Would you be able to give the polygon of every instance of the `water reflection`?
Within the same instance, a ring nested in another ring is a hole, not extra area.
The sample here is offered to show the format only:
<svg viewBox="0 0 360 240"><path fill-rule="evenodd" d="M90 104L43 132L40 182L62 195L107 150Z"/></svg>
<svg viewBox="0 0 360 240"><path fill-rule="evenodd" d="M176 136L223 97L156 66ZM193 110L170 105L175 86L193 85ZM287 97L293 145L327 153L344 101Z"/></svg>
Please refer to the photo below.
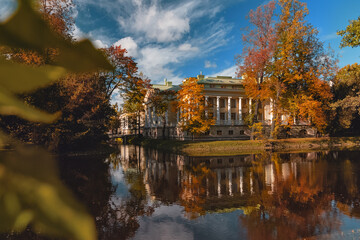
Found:
<svg viewBox="0 0 360 240"><path fill-rule="evenodd" d="M355 161L359 153L355 152L305 153L284 154L266 153L255 155L219 157L191 157L161 152L154 150L121 145L119 154L108 159L113 168L112 175L123 173L123 181L116 184L124 184L129 192L123 191L118 192L112 198L118 211L126 217L117 219L121 224L135 226L129 237L142 238L146 237L150 239L154 237L148 227L165 220L171 212L177 214L170 222L166 220L170 230L172 224L177 223L177 232L192 232L184 238L215 239L222 235L207 235L205 231L222 227L215 219L237 219L237 224L225 229L229 238L266 239L288 239L307 238L316 236L325 238L343 236L358 236L358 229L359 205L358 176L359 164ZM131 224L124 220L133 219ZM161 212L162 219L157 212ZM174 233L172 237L179 236Z"/></svg>

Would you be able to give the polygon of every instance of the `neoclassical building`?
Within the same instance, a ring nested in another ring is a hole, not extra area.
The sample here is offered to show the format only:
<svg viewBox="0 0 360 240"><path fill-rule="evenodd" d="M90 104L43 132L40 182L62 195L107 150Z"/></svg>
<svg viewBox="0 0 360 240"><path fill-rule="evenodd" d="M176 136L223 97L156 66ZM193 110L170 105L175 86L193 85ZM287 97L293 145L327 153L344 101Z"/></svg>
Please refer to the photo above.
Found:
<svg viewBox="0 0 360 240"><path fill-rule="evenodd" d="M205 78L202 74L197 76L198 84L204 85L204 92L206 109L205 114L207 117L215 119L215 124L206 135L196 137L198 138L205 139L219 138L224 139L247 139L249 134L248 129L245 124L245 120L252 110L252 99L248 98L245 94L241 79L235 79L231 77L224 76L210 77ZM160 117L155 114L155 108L148 99L155 92L150 90L145 99L145 121L143 134L148 137L155 138L162 138L164 133L167 138L184 139L191 138L177 126L180 121L180 110L176 110L169 108L164 117ZM271 102L263 102L259 112L259 119L265 124L271 124L272 115ZM153 89L157 88L160 90L171 90L178 91L181 87L177 85L173 85L165 79L164 85L157 84L152 86ZM164 120L166 129L163 132Z"/></svg>
<svg viewBox="0 0 360 240"><path fill-rule="evenodd" d="M249 139L250 134L250 130L247 125L249 117L254 109L252 99L246 96L242 80L226 76L206 77L201 74L197 76L198 84L204 85L205 109L205 116L215 120L215 124L211 127L209 132L200 136L195 136L196 139L210 140L221 139ZM181 122L180 115L181 109L176 109L171 105L162 117L156 114L155 107L151 101L152 95L156 93L155 88L161 91L172 90L176 102L176 92L181 89L180 85L174 85L165 79L163 84L153 84L151 88L147 91L144 102L144 112L141 113L139 118L134 119L131 114L124 113L120 118L121 120L120 134L125 135L139 133L138 125L140 128L140 132L143 136L157 139L166 138L184 140L189 139L193 139L193 136L188 134L180 129L179 124ZM309 122L298 121L294 121L290 130L283 129L284 131L279 137L296 137L315 136L316 131L310 127ZM273 112L272 100L262 101L259 107L258 118L263 124L264 134L269 135L273 116ZM288 116L282 115L281 119L283 124L288 124Z"/></svg>

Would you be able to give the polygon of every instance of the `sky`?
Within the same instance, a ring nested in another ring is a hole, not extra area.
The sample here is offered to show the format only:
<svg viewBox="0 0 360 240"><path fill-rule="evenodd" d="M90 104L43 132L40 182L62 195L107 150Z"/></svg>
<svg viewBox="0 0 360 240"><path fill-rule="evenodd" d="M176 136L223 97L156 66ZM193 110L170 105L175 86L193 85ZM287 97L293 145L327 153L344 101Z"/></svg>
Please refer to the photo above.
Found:
<svg viewBox="0 0 360 240"><path fill-rule="evenodd" d="M151 79L153 83L162 83L166 79L178 85L184 78L196 76L201 72L206 76L215 76L222 75L235 77L235 56L241 53L243 47L241 37L249 23L246 17L250 11L267 2L262 0L73 0L75 4L73 14L76 20L74 35L77 39L86 37L91 39L97 47L108 47L112 45L120 45L128 50L128 55L133 57L138 64L139 71ZM306 19L311 24L319 31L318 37L326 46L330 46L338 57L340 67L360 61L360 48L339 48L341 37L336 35L336 31L344 29L349 24L349 20L353 20L360 16L360 0L305 0L309 10L309 14ZM11 3L15 0L0 0L0 19L4 19L13 8Z"/></svg>

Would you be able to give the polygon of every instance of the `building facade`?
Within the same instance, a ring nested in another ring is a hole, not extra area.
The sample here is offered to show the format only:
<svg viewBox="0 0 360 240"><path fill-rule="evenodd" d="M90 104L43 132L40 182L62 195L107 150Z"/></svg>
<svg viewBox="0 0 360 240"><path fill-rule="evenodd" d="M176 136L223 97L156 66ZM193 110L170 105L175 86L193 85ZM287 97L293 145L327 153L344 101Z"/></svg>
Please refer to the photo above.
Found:
<svg viewBox="0 0 360 240"><path fill-rule="evenodd" d="M253 105L254 101L246 95L241 79L236 79L227 76L207 77L203 75L197 75L198 83L204 85L205 109L205 116L214 119L215 123L207 134L199 136L195 136L195 139L213 140L218 139L249 139L250 131L247 124L254 109ZM193 139L194 136L188 134L180 129L179 124L181 122L180 115L181 109L174 109L170 106L163 116L156 115L155 107L150 100L152 94L155 94L154 89L159 89L160 91L169 90L176 92L181 89L179 85L174 85L165 79L164 84L154 84L145 97L144 106L145 111L142 117L142 129L141 133L146 137L157 139L166 138L184 140L189 139ZM265 134L269 134L273 116L273 112L272 100L263 101L259 107L258 116L259 121L263 123ZM308 127L306 123L299 123L291 128L291 132L287 133L291 136L313 136L313 130ZM287 123L287 116L282 116L283 125Z"/></svg>
<svg viewBox="0 0 360 240"><path fill-rule="evenodd" d="M203 75L197 75L198 84L202 84L204 88L205 106L206 104L205 116L214 119L215 123L207 134L195 137L199 139L248 139L249 131L246 124L246 120L252 112L252 100L246 96L241 79L235 79L231 77L224 76L210 77L205 78ZM193 137L182 131L178 126L180 120L180 113L181 109L174 110L169 108L165 115L165 119L161 118L155 114L155 107L149 102L145 101L145 123L143 132L145 136L153 138L168 138L184 140L189 139ZM263 103L259 111L259 119L265 124L271 124L272 114L271 103L269 101ZM164 85L153 85L153 88L157 88L161 90L171 90L178 91L180 86L173 85L165 80ZM150 90L146 99L150 99L151 92ZM166 128L164 132L164 125Z"/></svg>

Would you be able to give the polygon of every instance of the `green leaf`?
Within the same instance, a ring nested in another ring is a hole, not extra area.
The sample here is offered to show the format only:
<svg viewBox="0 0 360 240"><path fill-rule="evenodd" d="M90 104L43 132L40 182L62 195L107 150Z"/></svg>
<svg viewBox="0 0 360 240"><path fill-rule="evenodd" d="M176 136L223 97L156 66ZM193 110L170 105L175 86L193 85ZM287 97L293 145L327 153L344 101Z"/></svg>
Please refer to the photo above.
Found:
<svg viewBox="0 0 360 240"><path fill-rule="evenodd" d="M18 147L16 152L1 153L0 170L0 231L22 231L30 224L36 232L47 235L56 236L79 240L94 240L96 236L95 229L95 225L92 217L88 215L84 209L72 196L59 180L55 162L51 158L48 153L30 148Z"/></svg>
<svg viewBox="0 0 360 240"><path fill-rule="evenodd" d="M16 93L20 93L29 92L45 86L50 84L62 77L66 75L66 71L63 67L50 66L34 67L13 63L9 61L3 60L0 59L0 73L1 71L0 80L0 86L12 92Z"/></svg>
<svg viewBox="0 0 360 240"><path fill-rule="evenodd" d="M76 72L92 71L97 69L112 70L114 69L105 56L100 51L96 50L89 40L84 40L74 44L70 41L63 38L59 35L52 31L48 24L42 19L41 15L34 10L31 6L31 1L27 0L18 0L18 8L14 14L9 20L2 24L0 24L0 44L6 45L10 47L26 49L27 50L34 50L41 53L46 48L58 48L60 53L55 61L57 65L65 67L69 70Z"/></svg>
<svg viewBox="0 0 360 240"><path fill-rule="evenodd" d="M49 123L53 122L53 121L59 117L60 113L53 114L49 114L42 111L36 109L26 104L22 101L18 99L11 93L5 89L4 88L0 88L0 114L7 115L16 115L30 121Z"/></svg>

